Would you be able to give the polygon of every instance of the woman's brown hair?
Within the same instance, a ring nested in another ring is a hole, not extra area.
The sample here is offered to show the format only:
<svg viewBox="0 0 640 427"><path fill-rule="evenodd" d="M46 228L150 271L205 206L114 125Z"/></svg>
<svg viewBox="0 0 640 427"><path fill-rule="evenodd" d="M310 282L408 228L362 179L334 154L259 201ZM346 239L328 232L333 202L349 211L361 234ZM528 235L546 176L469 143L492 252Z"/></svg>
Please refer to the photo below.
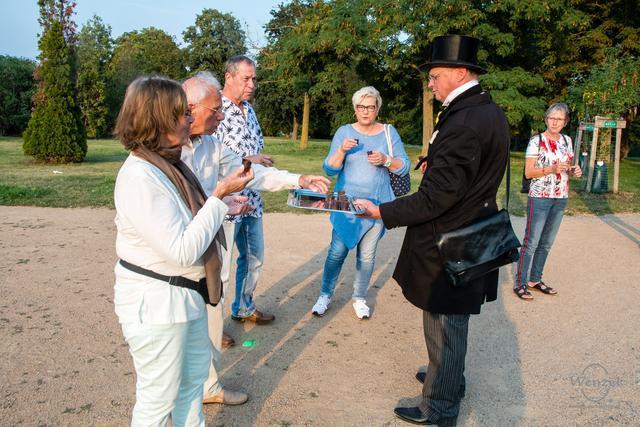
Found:
<svg viewBox="0 0 640 427"><path fill-rule="evenodd" d="M188 110L188 106L186 96L180 84L173 80L157 76L147 76L137 78L128 86L123 103L118 115L113 135L120 139L126 150L133 150L142 145L153 151L157 150L159 137L170 132L175 129L181 116Z"/></svg>

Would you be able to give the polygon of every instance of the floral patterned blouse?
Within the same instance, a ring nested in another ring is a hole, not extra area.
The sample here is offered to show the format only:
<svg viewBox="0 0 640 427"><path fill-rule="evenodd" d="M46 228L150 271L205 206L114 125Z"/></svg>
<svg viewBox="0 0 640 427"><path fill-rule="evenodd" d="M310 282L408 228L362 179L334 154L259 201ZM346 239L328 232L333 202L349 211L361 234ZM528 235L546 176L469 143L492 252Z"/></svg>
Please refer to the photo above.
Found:
<svg viewBox="0 0 640 427"><path fill-rule="evenodd" d="M552 140L543 133L534 135L530 140L526 152L526 158L536 158L535 168L540 168L547 167L560 162L571 162L574 156L571 138L562 134L560 139L556 141ZM563 172L559 174L548 174L542 177L532 179L528 196L540 198L568 198L569 186L569 176L567 172Z"/></svg>
<svg viewBox="0 0 640 427"><path fill-rule="evenodd" d="M250 103L243 101L244 112L230 100L222 95L222 111L225 115L225 119L220 123L214 135L234 152L241 157L256 155L260 153L264 146L264 138L257 118L255 112ZM249 189L244 189L240 194L248 197L250 206L255 209L244 216L252 216L257 218L263 216L263 204L260 192ZM237 216L234 221L238 222L241 217Z"/></svg>

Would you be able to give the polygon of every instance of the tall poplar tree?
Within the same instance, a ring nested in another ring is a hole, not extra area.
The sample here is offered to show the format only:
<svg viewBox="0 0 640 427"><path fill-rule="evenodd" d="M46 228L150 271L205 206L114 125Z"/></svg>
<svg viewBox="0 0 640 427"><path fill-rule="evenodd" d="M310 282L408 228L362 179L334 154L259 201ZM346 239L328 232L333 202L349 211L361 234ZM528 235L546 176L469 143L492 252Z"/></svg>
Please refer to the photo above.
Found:
<svg viewBox="0 0 640 427"><path fill-rule="evenodd" d="M111 27L104 24L99 16L94 15L82 28L79 34L78 54L79 66L77 86L79 103L88 138L96 138L105 136L108 132L109 125L108 121L109 111L107 104L107 67L112 51Z"/></svg>
<svg viewBox="0 0 640 427"><path fill-rule="evenodd" d="M36 78L39 82L39 87L34 99L35 106L27 128L23 135L24 141L23 152L42 161L58 163L83 161L87 151L86 136L76 98L76 76L77 72L75 47L76 43L75 24L73 20L74 10L76 3L70 0L39 0L40 14L39 22L43 30L39 43L40 53L39 57L40 63L36 73Z"/></svg>

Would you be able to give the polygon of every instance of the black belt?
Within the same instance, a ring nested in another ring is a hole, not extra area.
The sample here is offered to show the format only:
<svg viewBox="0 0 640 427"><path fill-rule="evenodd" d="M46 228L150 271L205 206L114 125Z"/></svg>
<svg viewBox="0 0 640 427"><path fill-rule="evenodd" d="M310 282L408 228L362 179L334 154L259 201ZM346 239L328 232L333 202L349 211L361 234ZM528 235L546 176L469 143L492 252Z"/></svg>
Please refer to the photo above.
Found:
<svg viewBox="0 0 640 427"><path fill-rule="evenodd" d="M197 291L202 295L202 290L207 290L206 277L197 282L181 276L166 276L130 263L124 260L120 259L119 262L123 267L136 273L162 281L167 282L171 285L191 289Z"/></svg>

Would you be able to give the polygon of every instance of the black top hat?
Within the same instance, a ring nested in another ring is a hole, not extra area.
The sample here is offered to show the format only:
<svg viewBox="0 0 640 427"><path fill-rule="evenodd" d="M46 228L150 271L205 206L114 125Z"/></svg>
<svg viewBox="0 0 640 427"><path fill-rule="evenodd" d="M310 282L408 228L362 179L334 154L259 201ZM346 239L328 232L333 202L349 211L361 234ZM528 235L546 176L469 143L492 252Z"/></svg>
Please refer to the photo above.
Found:
<svg viewBox="0 0 640 427"><path fill-rule="evenodd" d="M433 42L432 55L431 61L420 66L421 70L425 71L435 67L464 67L480 74L486 73L486 69L477 64L477 53L480 40L473 37L461 35L446 35L436 37Z"/></svg>

